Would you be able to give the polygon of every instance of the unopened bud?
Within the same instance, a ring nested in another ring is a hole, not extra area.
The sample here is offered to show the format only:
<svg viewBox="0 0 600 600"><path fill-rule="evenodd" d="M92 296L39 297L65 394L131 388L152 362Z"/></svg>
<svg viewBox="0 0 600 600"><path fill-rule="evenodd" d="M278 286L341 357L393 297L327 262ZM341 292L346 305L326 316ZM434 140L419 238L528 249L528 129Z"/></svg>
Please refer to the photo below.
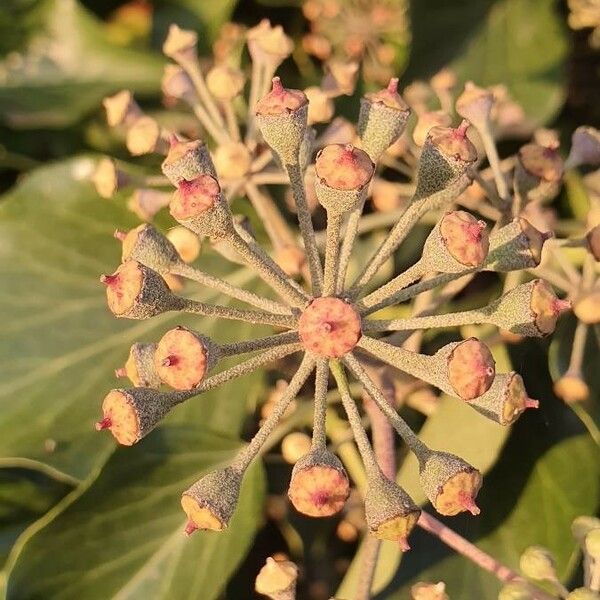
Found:
<svg viewBox="0 0 600 600"><path fill-rule="evenodd" d="M196 32L189 30L184 30L175 24L171 24L162 48L164 54L168 57L176 61L188 59L195 59L197 54L197 36Z"/></svg>
<svg viewBox="0 0 600 600"><path fill-rule="evenodd" d="M356 526L351 522L345 519L342 519L336 528L336 536L342 541L347 543L351 543L356 541L358 537L359 532Z"/></svg>
<svg viewBox="0 0 600 600"><path fill-rule="evenodd" d="M102 406L103 418L95 424L98 431L109 429L119 444L130 446L136 443L150 432L171 409L179 401L170 395L151 388L136 388L129 389L119 389L111 390L104 399Z"/></svg>
<svg viewBox="0 0 600 600"><path fill-rule="evenodd" d="M520 558L520 570L526 577L537 581L556 581L555 559L550 551L545 548L538 546L530 546L522 554Z"/></svg>
<svg viewBox="0 0 600 600"><path fill-rule="evenodd" d="M374 93L370 93L361 98L358 128L362 147L375 163L386 149L400 137L404 130L411 110L398 93L398 78L392 78L386 88Z"/></svg>
<svg viewBox="0 0 600 600"><path fill-rule="evenodd" d="M499 593L498 600L534 600L534 597L529 590L528 586L524 583L518 582L511 582L502 587Z"/></svg>
<svg viewBox="0 0 600 600"><path fill-rule="evenodd" d="M350 62L335 60L329 60L325 65L325 75L321 82L321 88L333 97L343 95L351 95L355 88L359 72L359 63L351 61Z"/></svg>
<svg viewBox="0 0 600 600"><path fill-rule="evenodd" d="M581 126L576 129L572 136L572 143L569 155L566 161L565 166L569 168L575 168L581 165L591 165L595 166L600 164L600 132L595 128L588 126Z"/></svg>
<svg viewBox="0 0 600 600"><path fill-rule="evenodd" d="M321 123L329 122L333 116L335 112L334 104L330 97L320 88L316 86L312 86L305 89L304 92L308 100L308 124Z"/></svg>
<svg viewBox="0 0 600 600"><path fill-rule="evenodd" d="M127 207L141 219L145 221L151 221L161 209L165 208L169 205L171 197L170 193L160 191L152 189L141 188L134 191L127 203Z"/></svg>
<svg viewBox="0 0 600 600"><path fill-rule="evenodd" d="M585 537L584 544L584 548L587 554L595 561L600 561L600 527L590 531Z"/></svg>
<svg viewBox="0 0 600 600"><path fill-rule="evenodd" d="M423 460L420 466L420 475L421 485L435 509L441 514L451 516L467 511L474 515L478 515L481 511L474 502L482 483L482 477L479 471L458 456L449 453L433 451Z"/></svg>
<svg viewBox="0 0 600 600"><path fill-rule="evenodd" d="M540 264L544 243L554 235L550 232L540 232L524 218L517 218L509 224L495 231L490 237L490 246L485 268L486 270L500 272L534 268Z"/></svg>
<svg viewBox="0 0 600 600"><path fill-rule="evenodd" d="M228 101L238 96L243 91L245 80L244 74L239 69L235 69L227 65L223 64L213 67L208 73L206 79L206 83L209 90L212 95L219 100L224 101Z"/></svg>
<svg viewBox="0 0 600 600"><path fill-rule="evenodd" d="M456 102L456 110L459 115L473 124L473 126L479 130L484 130L488 128L492 109L494 104L494 97L491 91L479 87L470 81L465 84L465 88L463 92L458 98Z"/></svg>
<svg viewBox="0 0 600 600"><path fill-rule="evenodd" d="M166 142L161 137L161 129L157 121L153 118L149 116L144 116L140 118L128 129L126 137L126 145L130 153L134 156L139 156L155 152L159 152L167 148Z"/></svg>
<svg viewBox="0 0 600 600"><path fill-rule="evenodd" d="M497 374L492 384L486 393L470 401L469 405L485 417L504 426L513 424L525 410L538 408L539 402L528 397L521 376L514 372Z"/></svg>
<svg viewBox="0 0 600 600"><path fill-rule="evenodd" d="M225 179L240 179L246 176L250 171L252 162L252 158L248 149L245 144L238 142L229 142L231 143L222 144L217 147L214 156L214 164L219 177Z"/></svg>
<svg viewBox="0 0 600 600"><path fill-rule="evenodd" d="M168 231L166 235L167 239L172 243L181 259L184 263L189 264L195 261L201 253L201 243L199 237L187 228L182 226L176 226Z"/></svg>
<svg viewBox="0 0 600 600"><path fill-rule="evenodd" d="M311 451L295 463L288 491L290 500L298 512L314 517L326 517L338 513L344 506L350 490L348 477L344 468L338 458L330 452L324 449L316 449Z"/></svg>
<svg viewBox="0 0 600 600"><path fill-rule="evenodd" d="M279 77L273 78L272 90L257 103L255 110L258 124L265 141L278 155L284 164L294 164L298 159L301 145L303 141L307 125L308 103L306 96L302 91L284 88Z"/></svg>
<svg viewBox="0 0 600 600"><path fill-rule="evenodd" d="M582 587L574 590L566 596L565 600L600 600L600 594L595 592L590 589Z"/></svg>
<svg viewBox="0 0 600 600"><path fill-rule="evenodd" d="M231 232L233 228L233 219L227 201L223 196L218 181L210 175L200 175L194 179L180 181L178 188L174 193L170 205L170 213L178 222L190 229L200 236L207 236L215 238L222 238Z"/></svg>
<svg viewBox="0 0 600 600"><path fill-rule="evenodd" d="M469 401L475 399L489 390L495 378L495 362L489 348L484 344L475 338L471 338L455 345L448 358L448 365L447 370L449 382L458 396L464 400Z"/></svg>
<svg viewBox="0 0 600 600"><path fill-rule="evenodd" d="M182 308L182 301L171 293L166 284L159 274L133 259L121 264L114 274L101 276L101 280L106 286L107 299L109 308L115 316L133 319L146 319L170 310L177 310Z"/></svg>
<svg viewBox="0 0 600 600"><path fill-rule="evenodd" d="M265 564L260 571L255 581L255 591L274 600L281 600L284 598L291 600L295 597L296 582L298 577L298 568L293 562L285 560L280 561L268 556Z"/></svg>
<svg viewBox="0 0 600 600"><path fill-rule="evenodd" d="M586 237L586 241L587 249L597 262L600 262L600 225L596 225L587 233Z"/></svg>
<svg viewBox="0 0 600 600"><path fill-rule="evenodd" d="M311 447L311 437L304 433L300 432L293 432L284 437L281 443L281 451L283 459L290 464L295 464L298 460L309 452Z"/></svg>
<svg viewBox="0 0 600 600"><path fill-rule="evenodd" d="M113 236L122 241L122 261L135 260L162 275L168 273L174 264L180 263L180 258L173 244L160 232L152 225L145 223L125 233L117 230Z"/></svg>
<svg viewBox="0 0 600 600"><path fill-rule="evenodd" d="M600 290L593 290L578 297L573 306L573 311L577 318L584 323L589 324L593 324L600 323Z"/></svg>
<svg viewBox="0 0 600 600"><path fill-rule="evenodd" d="M555 394L567 403L572 403L581 402L589 398L590 390L580 373L568 371L554 383L553 389Z"/></svg>
<svg viewBox="0 0 600 600"><path fill-rule="evenodd" d="M450 600L449 597L446 593L446 587L443 582L439 582L436 584L423 582L419 582L412 586L410 591L411 595L411 600Z"/></svg>
<svg viewBox="0 0 600 600"><path fill-rule="evenodd" d="M571 527L571 532L575 540L583 547L585 543L586 536L592 531L596 529L600 529L600 518L589 516L580 516L573 520Z"/></svg>
<svg viewBox="0 0 600 600"><path fill-rule="evenodd" d="M170 148L166 157L161 166L163 172L175 187L183 180L189 181L200 175L205 174L216 176L215 168L212 161L210 154L206 146L201 140L197 140L185 142L179 140L176 136L172 136L170 140Z"/></svg>
<svg viewBox="0 0 600 600"><path fill-rule="evenodd" d="M366 152L350 145L335 144L327 146L318 153L315 164L316 176L315 186L317 197L326 210L335 214L339 214L351 211L366 197L367 189L374 172L374 165Z"/></svg>
<svg viewBox="0 0 600 600"><path fill-rule="evenodd" d="M124 90L112 96L104 98L102 102L106 112L107 122L110 127L116 127L122 125L129 127L143 114L140 108L135 101L130 90Z"/></svg>
<svg viewBox="0 0 600 600"><path fill-rule="evenodd" d="M555 145L549 146L543 146L539 144L528 144L520 148L518 155L519 164L528 175L534 178L548 182L557 182L562 178L564 169L563 162L557 147Z"/></svg>
<svg viewBox="0 0 600 600"><path fill-rule="evenodd" d="M116 192L131 182L131 178L124 172L118 168L115 161L110 158L104 157L98 161L91 177L91 180L99 196L106 199L112 198Z"/></svg>
<svg viewBox="0 0 600 600"><path fill-rule="evenodd" d="M131 346L128 358L123 369L116 369L115 375L118 377L127 376L135 387L147 387L159 389L161 381L154 367L154 356L156 349L156 344L152 343L135 343Z"/></svg>
<svg viewBox="0 0 600 600"><path fill-rule="evenodd" d="M196 388L203 380L207 373L218 360L218 348L209 338L182 326L179 326L166 332L157 345L154 357L154 363L156 372L162 381L174 389L179 390L190 390Z"/></svg>
<svg viewBox="0 0 600 600"><path fill-rule="evenodd" d="M252 60L261 63L266 63L272 72L292 53L294 46L293 40L285 34L283 29L280 25L272 26L268 19L262 19L258 25L248 30L247 35L247 43L249 52Z"/></svg>
<svg viewBox="0 0 600 600"><path fill-rule="evenodd" d="M389 480L381 474L377 474L370 477L365 495L365 510L367 523L370 533L377 538L393 541L399 544L402 551L409 550L408 538L418 519L421 511L407 493L393 481Z"/></svg>
<svg viewBox="0 0 600 600"><path fill-rule="evenodd" d="M452 118L444 111L439 110L437 111L428 111L419 113L415 126L412 132L412 137L415 144L420 147L424 145L430 130L435 127L449 127L452 122Z"/></svg>
<svg viewBox="0 0 600 600"><path fill-rule="evenodd" d="M161 88L164 95L169 98L193 102L196 94L193 84L190 78L184 70L180 66L172 64L165 65L161 84Z"/></svg>
<svg viewBox="0 0 600 600"><path fill-rule="evenodd" d="M289 245L291 246L284 246L278 249L275 254L275 260L276 262L288 276L294 277L300 274L306 262L306 257L304 251L299 247Z"/></svg>
<svg viewBox="0 0 600 600"><path fill-rule="evenodd" d="M183 493L181 499L181 505L188 518L188 523L185 532L188 536L197 530L209 530L220 531L226 528L229 523L237 505L243 473L231 467L211 472L201 478Z"/></svg>

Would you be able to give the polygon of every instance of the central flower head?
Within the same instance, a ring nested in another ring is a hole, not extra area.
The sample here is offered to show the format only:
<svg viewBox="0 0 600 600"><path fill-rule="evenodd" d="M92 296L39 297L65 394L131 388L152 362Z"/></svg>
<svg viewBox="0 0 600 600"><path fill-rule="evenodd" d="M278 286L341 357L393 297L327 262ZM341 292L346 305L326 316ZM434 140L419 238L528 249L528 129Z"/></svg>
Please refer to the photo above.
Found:
<svg viewBox="0 0 600 600"><path fill-rule="evenodd" d="M330 358L339 358L352 350L356 345L362 335L361 326L361 319L357 311L352 305L341 299L333 297L320 297L313 300L301 315L298 326L300 338L306 349L314 354Z"/></svg>

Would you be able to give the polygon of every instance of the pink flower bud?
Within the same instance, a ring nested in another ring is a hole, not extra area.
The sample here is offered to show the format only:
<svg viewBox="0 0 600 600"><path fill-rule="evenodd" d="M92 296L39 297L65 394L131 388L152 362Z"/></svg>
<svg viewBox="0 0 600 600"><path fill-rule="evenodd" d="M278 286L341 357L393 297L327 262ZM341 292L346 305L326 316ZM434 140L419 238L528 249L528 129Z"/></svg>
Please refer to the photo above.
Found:
<svg viewBox="0 0 600 600"><path fill-rule="evenodd" d="M471 338L455 346L448 359L448 378L452 387L460 398L469 401L485 393L491 386L495 376L495 362L487 346L475 338Z"/></svg>
<svg viewBox="0 0 600 600"><path fill-rule="evenodd" d="M361 319L355 308L341 299L332 297L315 298L304 311L299 319L298 328L300 338L306 350L323 357L338 358L350 351L355 347L362 334L361 329Z"/></svg>
<svg viewBox="0 0 600 600"><path fill-rule="evenodd" d="M494 97L491 91L478 87L472 82L465 83L465 89L456 102L456 110L459 115L473 124L478 129L484 129L488 127L490 116L494 102Z"/></svg>
<svg viewBox="0 0 600 600"><path fill-rule="evenodd" d="M373 162L365 152L350 145L335 144L327 146L318 154L315 165L317 176L330 188L346 191L360 189L366 186L372 177L374 170Z"/></svg>
<svg viewBox="0 0 600 600"><path fill-rule="evenodd" d="M548 146L542 146L538 144L527 144L520 149L518 154L519 162L522 167L529 175L547 182L556 182L562 179L564 168L562 159L556 145Z"/></svg>
<svg viewBox="0 0 600 600"><path fill-rule="evenodd" d="M218 200L221 190L218 181L213 177L209 175L201 175L190 181L184 180L179 183L178 189L173 195L170 205L170 213L177 221L185 221L197 217L214 208Z"/></svg>
<svg viewBox="0 0 600 600"><path fill-rule="evenodd" d="M170 147L166 157L161 166L163 172L172 183L176 186L183 180L192 180L202 174L216 175L215 169L209 152L206 146L201 140L186 141L182 141L174 135L169 139Z"/></svg>
<svg viewBox="0 0 600 600"><path fill-rule="evenodd" d="M581 126L576 129L572 137L572 143L570 152L566 162L569 168L574 168L583 165L593 165L595 166L600 164L600 132L595 128L588 126Z"/></svg>
<svg viewBox="0 0 600 600"><path fill-rule="evenodd" d="M469 125L468 121L464 121L456 128L433 127L429 132L428 140L444 155L460 163L474 163L477 159L477 153L476 149L467 137L467 132Z"/></svg>
<svg viewBox="0 0 600 600"><path fill-rule="evenodd" d="M307 106L308 102L306 95L301 90L290 89L284 88L279 77L274 77L272 81L272 89L256 104L255 111L257 115L268 116L279 116L291 113Z"/></svg>
<svg viewBox="0 0 600 600"><path fill-rule="evenodd" d="M467 267L477 267L482 265L488 253L489 245L489 238L484 221L478 220L468 212L462 211L453 211L445 214L440 223L440 233L445 246L455 260Z"/></svg>

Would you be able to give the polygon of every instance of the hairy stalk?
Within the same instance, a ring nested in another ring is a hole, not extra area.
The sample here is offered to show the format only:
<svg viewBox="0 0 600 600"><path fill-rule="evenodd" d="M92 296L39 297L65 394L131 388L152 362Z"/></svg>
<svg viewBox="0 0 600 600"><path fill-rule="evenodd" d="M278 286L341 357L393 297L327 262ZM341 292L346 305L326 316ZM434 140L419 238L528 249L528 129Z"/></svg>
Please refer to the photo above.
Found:
<svg viewBox="0 0 600 600"><path fill-rule="evenodd" d="M327 221L327 237L325 253L325 267L323 289L323 296L333 296L336 292L339 271L340 249L340 236L343 214L329 214Z"/></svg>
<svg viewBox="0 0 600 600"><path fill-rule="evenodd" d="M272 313L284 315L290 315L291 311L289 307L281 303L264 298L252 292L234 286L226 281L207 274L182 262L170 269L171 273L199 283L204 286L209 287L225 294L231 297Z"/></svg>
<svg viewBox="0 0 600 600"><path fill-rule="evenodd" d="M314 230L308 204L306 198L302 171L299 162L285 165L288 174L293 195L296 206L300 228L311 276L312 289L314 297L322 295L323 281L323 274L321 262L315 240Z"/></svg>
<svg viewBox="0 0 600 600"><path fill-rule="evenodd" d="M228 99L221 102L221 106L225 115L225 118L229 135L232 140L236 142L239 142L241 138L240 135L240 130L236 115L233 106L232 101Z"/></svg>
<svg viewBox="0 0 600 600"><path fill-rule="evenodd" d="M581 371L584 359L586 343L589 329L589 325L581 321L578 320L573 339L571 354L568 367L568 372L572 374L581 374Z"/></svg>
<svg viewBox="0 0 600 600"><path fill-rule="evenodd" d="M228 142L228 138L221 129L215 126L205 108L199 102L195 102L189 105L202 125L213 139L220 144L224 144Z"/></svg>
<svg viewBox="0 0 600 600"><path fill-rule="evenodd" d="M260 451L265 442L276 426L291 402L295 398L315 367L315 359L307 353L306 353L296 373L290 381L288 386L282 396L276 403L271 413L247 446L243 449L231 463L232 468L244 471Z"/></svg>
<svg viewBox="0 0 600 600"><path fill-rule="evenodd" d="M297 331L289 331L257 339L220 345L220 356L230 356L267 349L282 345L299 343L299 335Z"/></svg>
<svg viewBox="0 0 600 600"><path fill-rule="evenodd" d="M314 416L313 423L312 446L313 449L324 449L326 446L326 425L327 403L328 379L329 372L327 359L318 359L316 366L314 405Z"/></svg>
<svg viewBox="0 0 600 600"><path fill-rule="evenodd" d="M289 184L289 179L286 173L276 171L265 172L257 173L252 175L250 181L257 185L267 184L276 185L280 185Z"/></svg>
<svg viewBox="0 0 600 600"><path fill-rule="evenodd" d="M357 236L364 207L364 199L359 204L350 214L347 221L339 254L339 262L336 289L336 293L341 293L345 286L346 275L355 241Z"/></svg>
<svg viewBox="0 0 600 600"><path fill-rule="evenodd" d="M344 357L343 361L352 373L363 386L365 390L387 418L410 449L417 457L421 463L430 453L429 448L423 443L402 418L388 403L384 396L374 383L360 364L354 355L351 353Z"/></svg>
<svg viewBox="0 0 600 600"><path fill-rule="evenodd" d="M477 129L480 135L483 143L485 152L493 174L496 187L501 200L505 203L510 200L510 196L506 180L503 174L501 164L494 139L489 125Z"/></svg>
<svg viewBox="0 0 600 600"><path fill-rule="evenodd" d="M361 568L354 598L357 600L370 600L372 588L376 570L377 562L381 547L381 540L368 535L363 543L361 554Z"/></svg>

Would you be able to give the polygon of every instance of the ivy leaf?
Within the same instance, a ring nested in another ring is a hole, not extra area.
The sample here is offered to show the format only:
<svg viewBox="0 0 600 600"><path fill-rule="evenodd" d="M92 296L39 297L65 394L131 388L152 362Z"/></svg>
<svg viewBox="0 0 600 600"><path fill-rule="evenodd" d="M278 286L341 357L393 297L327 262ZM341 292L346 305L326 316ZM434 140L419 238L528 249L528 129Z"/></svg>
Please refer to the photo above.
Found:
<svg viewBox="0 0 600 600"><path fill-rule="evenodd" d="M5 317L0 345L0 466L32 467L72 482L83 479L105 462L116 447L110 436L95 432L93 426L98 417L102 398L110 389L118 386L113 369L122 365L132 342L158 340L168 328L184 323L220 341L224 338L242 340L263 334L265 330L243 323L225 327L217 321L171 313L146 321L132 321L114 318L106 307L104 292L97 279L102 272L113 272L120 261L120 247L111 236L115 228L129 229L138 222L123 206L123 199L108 201L99 198L85 178L95 163L89 158L80 158L34 170L0 203L0 311ZM263 389L263 376L258 372L182 404L169 416L170 422L194 422L234 436L239 434L248 405ZM228 278L232 284L248 287L255 277L250 270L238 267L232 272L225 270L225 261L208 253L200 258L202 268ZM182 293L210 302L221 302L212 291L191 286Z"/></svg>
<svg viewBox="0 0 600 600"><path fill-rule="evenodd" d="M262 507L265 493L264 472L260 463L253 465L246 474L242 488L239 505L227 530L223 532L198 532L188 539L183 533L185 518L180 506L180 494L202 474L230 460L239 443L210 432L196 425L164 426L132 448L120 448L108 462L97 480L60 514L26 541L10 571L7 586L7 600L21 598L66 600L84 597L90 600L135 600L151 597L156 600L187 597L211 600L218 597L226 582L245 555L262 520Z"/></svg>
<svg viewBox="0 0 600 600"><path fill-rule="evenodd" d="M34 6L26 19L41 22L29 37L26 47L0 63L0 114L7 124L16 128L61 128L75 123L87 113L97 109L103 97L124 88L143 94L153 94L159 91L163 59L152 53L117 47L109 43L99 21L75 0L44 0Z"/></svg>
<svg viewBox="0 0 600 600"><path fill-rule="evenodd" d="M444 0L414 0L411 4L413 34L412 61L408 71L411 77L429 77L442 67L449 66L455 69L462 82L469 79L483 86L505 84L514 98L521 103L529 118L536 124L548 123L558 112L565 98L565 82L563 70L568 47L564 23L557 11L557 3L553 0L466 0L459 3L449 3Z"/></svg>

